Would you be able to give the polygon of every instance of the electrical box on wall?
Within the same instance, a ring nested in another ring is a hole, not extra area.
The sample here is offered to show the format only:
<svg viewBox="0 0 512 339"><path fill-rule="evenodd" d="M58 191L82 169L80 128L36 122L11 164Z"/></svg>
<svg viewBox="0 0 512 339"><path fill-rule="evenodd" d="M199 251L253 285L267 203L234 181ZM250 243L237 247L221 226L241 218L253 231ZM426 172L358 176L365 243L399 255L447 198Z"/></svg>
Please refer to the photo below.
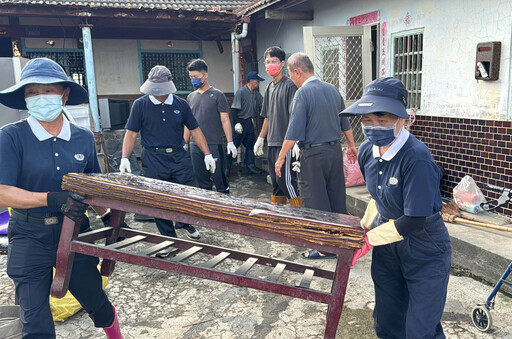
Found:
<svg viewBox="0 0 512 339"><path fill-rule="evenodd" d="M501 51L501 42L497 41L487 42L478 43L476 51L475 74L475 78L478 80L485 80L487 81L498 80L499 76L500 61Z"/></svg>

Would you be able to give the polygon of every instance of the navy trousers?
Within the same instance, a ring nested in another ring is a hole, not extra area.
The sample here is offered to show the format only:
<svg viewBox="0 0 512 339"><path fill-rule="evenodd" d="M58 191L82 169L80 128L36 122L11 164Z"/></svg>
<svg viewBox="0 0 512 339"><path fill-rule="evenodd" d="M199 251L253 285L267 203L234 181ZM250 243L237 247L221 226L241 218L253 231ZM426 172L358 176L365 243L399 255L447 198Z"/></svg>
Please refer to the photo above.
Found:
<svg viewBox="0 0 512 339"><path fill-rule="evenodd" d="M424 229L405 237L402 241L373 248L371 272L375 288L375 295L374 324L377 336L386 339L402 339L406 338L415 339L423 338L428 339L445 338L440 322L444 308L451 265L451 245L448 233L441 216L426 223Z"/></svg>
<svg viewBox="0 0 512 339"><path fill-rule="evenodd" d="M142 168L142 172L145 177L157 179L190 186L197 186L189 153L182 149L178 151L170 153L157 153L147 149L143 149L141 156ZM158 229L162 235L173 237L177 237L173 221L163 219L155 218L155 222ZM176 222L176 228L181 228L188 225L182 223Z"/></svg>
<svg viewBox="0 0 512 339"><path fill-rule="evenodd" d="M211 190L213 189L213 185L215 185L217 192L229 194L229 183L224 171L225 161L224 145L220 144L207 144L216 164L216 168L213 174L207 170L204 161L204 154L196 144L192 144L190 147L190 154L196 179L200 188Z"/></svg>
<svg viewBox="0 0 512 339"><path fill-rule="evenodd" d="M49 303L50 288L53 279L52 270L56 263L56 254L61 231L61 224L46 226L19 221L11 218L8 229L9 247L7 266L7 273L14 282L20 306L20 319L23 325L22 335L24 339L34 338L43 339L56 337L54 325ZM102 288L102 279L97 267L99 259L81 254L75 254L69 286L69 290L87 312L93 321L96 327L107 327L111 325L114 319L113 307ZM84 217L81 224L80 233L90 230L88 218Z"/></svg>
<svg viewBox="0 0 512 339"><path fill-rule="evenodd" d="M253 166L255 161L255 157L253 149L254 148L255 140L254 125L253 127L252 119L239 119L238 121L242 126L243 129L242 134L237 134L234 129L234 125L232 130L233 140L234 145L238 148L242 143L245 148L245 166L248 167ZM230 170L232 163L233 159L230 153L226 157L226 168Z"/></svg>

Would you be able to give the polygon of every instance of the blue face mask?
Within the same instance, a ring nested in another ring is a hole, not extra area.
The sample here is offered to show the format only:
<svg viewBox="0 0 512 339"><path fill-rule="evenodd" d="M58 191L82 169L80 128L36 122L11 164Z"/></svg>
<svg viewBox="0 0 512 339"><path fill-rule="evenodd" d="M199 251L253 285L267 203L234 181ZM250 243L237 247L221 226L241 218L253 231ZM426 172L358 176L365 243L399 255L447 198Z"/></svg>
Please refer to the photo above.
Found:
<svg viewBox="0 0 512 339"><path fill-rule="evenodd" d="M370 143L376 146L387 146L394 142L397 136L396 127L398 122L398 118L397 121L392 125L387 126L375 125L366 125L362 124L362 128L365 135L368 139Z"/></svg>
<svg viewBox="0 0 512 339"><path fill-rule="evenodd" d="M192 78L191 81L192 85L197 89L201 88L204 84L202 81L202 78Z"/></svg>
<svg viewBox="0 0 512 339"><path fill-rule="evenodd" d="M25 98L28 113L38 120L46 122L50 122L56 119L60 115L63 110L62 95L39 95Z"/></svg>

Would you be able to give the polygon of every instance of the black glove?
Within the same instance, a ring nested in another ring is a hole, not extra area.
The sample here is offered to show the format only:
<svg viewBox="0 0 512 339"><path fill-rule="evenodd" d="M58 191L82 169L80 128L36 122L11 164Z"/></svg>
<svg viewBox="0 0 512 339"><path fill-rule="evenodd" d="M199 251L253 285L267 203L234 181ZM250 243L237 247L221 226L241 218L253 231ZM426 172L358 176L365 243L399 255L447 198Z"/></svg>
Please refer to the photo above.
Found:
<svg viewBox="0 0 512 339"><path fill-rule="evenodd" d="M70 192L64 191L62 192L49 192L47 195L47 205L51 207L55 207L59 209L63 214L69 218L74 221L79 221L83 218L86 211L88 207L88 205L81 202L84 198L83 196Z"/></svg>

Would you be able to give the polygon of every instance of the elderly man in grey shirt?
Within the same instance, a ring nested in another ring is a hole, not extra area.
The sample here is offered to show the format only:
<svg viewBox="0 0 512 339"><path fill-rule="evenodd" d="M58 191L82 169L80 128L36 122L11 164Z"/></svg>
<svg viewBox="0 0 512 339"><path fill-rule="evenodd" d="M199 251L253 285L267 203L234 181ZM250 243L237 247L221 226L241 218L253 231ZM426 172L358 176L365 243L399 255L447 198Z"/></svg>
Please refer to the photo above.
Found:
<svg viewBox="0 0 512 339"><path fill-rule="evenodd" d="M286 155L298 141L301 150L300 163L300 177L299 186L303 206L320 210L346 214L345 185L343 172L342 153L340 142L342 131L348 146L347 154L350 162L355 162L357 158L357 153L350 124L347 118L339 118L338 114L344 109L344 102L337 88L316 78L314 74L313 64L307 55L303 53L295 53L288 59L288 69L291 79L298 87L291 106L291 117L283 145L275 165L276 174L280 176ZM335 254L323 253L316 250L310 250L302 255L307 259L319 259L334 258Z"/></svg>

